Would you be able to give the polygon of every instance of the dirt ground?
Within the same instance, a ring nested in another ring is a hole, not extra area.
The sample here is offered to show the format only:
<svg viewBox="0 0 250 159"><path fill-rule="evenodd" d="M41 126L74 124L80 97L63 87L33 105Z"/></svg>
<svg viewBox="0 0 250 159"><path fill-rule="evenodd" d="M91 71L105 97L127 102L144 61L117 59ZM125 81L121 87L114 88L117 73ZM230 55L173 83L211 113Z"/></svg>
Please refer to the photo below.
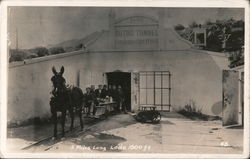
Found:
<svg viewBox="0 0 250 159"><path fill-rule="evenodd" d="M221 121L201 121L188 119L174 112L162 114L162 121L158 124L144 123L140 123L135 120L131 114L120 114L108 117L107 119L89 124L85 124L84 132L80 132L79 128L72 133L68 133L64 139L52 140L48 140L24 150L21 149L44 138L52 134L52 126L45 126L36 130L32 126L8 129L8 133L7 146L9 151L28 152L87 152L112 152L135 153L188 153L211 154L238 154L243 152L243 128L233 128L229 129L222 126Z"/></svg>

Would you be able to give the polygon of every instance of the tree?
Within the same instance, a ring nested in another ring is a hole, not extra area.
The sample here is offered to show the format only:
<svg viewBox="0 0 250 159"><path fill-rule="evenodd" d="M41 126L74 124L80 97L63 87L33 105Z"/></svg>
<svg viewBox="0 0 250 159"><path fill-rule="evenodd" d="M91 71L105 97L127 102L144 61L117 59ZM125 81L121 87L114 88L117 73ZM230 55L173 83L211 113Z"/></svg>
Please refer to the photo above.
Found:
<svg viewBox="0 0 250 159"><path fill-rule="evenodd" d="M236 32L232 32L230 35L230 36L227 41L227 45L226 50L231 52L232 51L236 51L241 49L242 47L243 45L244 47L244 31L235 31Z"/></svg>
<svg viewBox="0 0 250 159"><path fill-rule="evenodd" d="M233 27L239 27L244 28L244 21L243 20L240 20L236 21L234 24L233 22Z"/></svg>
<svg viewBox="0 0 250 159"><path fill-rule="evenodd" d="M223 42L222 35L223 31L222 30L218 24L214 24L212 27L207 30L208 34L207 35L207 47L206 45L207 50L220 52L221 50L222 52L222 46Z"/></svg>
<svg viewBox="0 0 250 159"><path fill-rule="evenodd" d="M228 40L227 39L227 44L226 51L230 52L230 54L229 58L230 64L229 66L230 68L242 65L244 64L244 30L240 30L232 32Z"/></svg>
<svg viewBox="0 0 250 159"><path fill-rule="evenodd" d="M50 48L50 54L56 54L65 53L65 51L63 47L52 47L54 48Z"/></svg>

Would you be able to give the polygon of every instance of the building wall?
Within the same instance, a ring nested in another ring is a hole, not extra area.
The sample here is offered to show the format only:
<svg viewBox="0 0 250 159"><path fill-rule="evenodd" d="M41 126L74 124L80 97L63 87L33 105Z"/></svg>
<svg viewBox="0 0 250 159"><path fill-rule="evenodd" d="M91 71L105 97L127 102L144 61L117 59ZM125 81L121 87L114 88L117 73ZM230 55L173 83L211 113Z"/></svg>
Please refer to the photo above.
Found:
<svg viewBox="0 0 250 159"><path fill-rule="evenodd" d="M8 123L10 122L14 123L35 117L46 117L50 115L50 109L49 104L50 96L50 92L52 89L52 84L50 80L53 74L51 70L52 66L55 66L58 71L62 65L66 68L64 75L67 81L67 83L76 84L77 74L78 68L80 68L80 63L81 59L77 58L79 56L78 53L74 56L67 56L67 54L63 55L58 55L47 57L28 60L27 59L26 64L20 62L18 63L10 64L8 71L8 105L7 107Z"/></svg>
<svg viewBox="0 0 250 159"><path fill-rule="evenodd" d="M197 106L201 108L203 113L209 114L213 114L212 107L222 99L222 79L221 70L210 55L208 53L187 50L185 51L129 52L97 52L93 53L75 52L35 59L31 59L24 64L13 64L9 67L8 82L8 122L15 122L34 117L39 117L50 116L49 102L52 85L50 79L52 75L51 67L54 66L59 70L62 65L65 67L65 71L64 75L67 83L77 85L77 76L80 76L80 87L85 91L85 87L91 84L100 84L105 82L103 73L118 70L129 72L148 71L170 71L172 75L172 102L173 108L177 109L184 106L191 100L195 101Z"/></svg>
<svg viewBox="0 0 250 159"><path fill-rule="evenodd" d="M236 104L236 106L238 110L237 120L237 124L242 125L244 125L244 65L240 66L230 69L233 70L234 70L238 72L238 78L235 82L237 83L238 91L233 92L234 97L235 96L238 96L238 104Z"/></svg>
<svg viewBox="0 0 250 159"><path fill-rule="evenodd" d="M171 104L174 109L179 109L192 101L196 102L197 107L201 108L203 113L218 115L222 113L213 108L221 108L222 90L222 71L220 63L227 61L225 57L218 57L203 51L192 50L192 45L188 42L182 39L173 29L163 28L163 22L143 16L134 16L115 21L114 16L110 24L110 30L101 32L93 39L86 44L86 52L82 51L67 53L27 60L24 65L23 62L10 64L8 78L8 122L16 122L35 117L46 117L50 116L50 108L49 103L52 84L50 80L52 76L51 68L54 66L59 70L61 66L65 66L65 71L64 76L68 84L79 85L85 92L85 88L93 84L96 85L105 83L105 72L111 72L116 70L120 70L126 72L153 71L170 71L172 75L171 95ZM127 44L128 41L139 41L143 42L137 45L131 44ZM119 45L116 46L119 39ZM133 35L128 32L133 32ZM154 42L158 40L157 44Z"/></svg>
<svg viewBox="0 0 250 159"><path fill-rule="evenodd" d="M109 50L116 51L141 51L164 50L172 50L179 51L188 50L192 48L192 44L186 40L181 38L172 28L167 28L162 31L163 35L161 36L164 37L164 41L163 39L164 44L161 44L165 46L161 48L160 49L158 44L157 46L155 43L150 44L146 44L144 43L137 47L133 45L130 46L125 44L124 45L123 47L117 47L122 45L121 44L117 46L114 45L112 49L108 43L109 42L111 38L111 41L115 41L115 38L111 36L111 35L110 31L103 31L103 34L93 43L87 47L88 50L93 51L111 51ZM126 38L125 36L124 41L125 42L132 39L129 38ZM157 40L157 39L150 37L152 38L147 38L153 40ZM134 40L139 40L141 39L134 38ZM160 43L160 39L159 38L158 43ZM149 45L147 47L143 47L147 45Z"/></svg>

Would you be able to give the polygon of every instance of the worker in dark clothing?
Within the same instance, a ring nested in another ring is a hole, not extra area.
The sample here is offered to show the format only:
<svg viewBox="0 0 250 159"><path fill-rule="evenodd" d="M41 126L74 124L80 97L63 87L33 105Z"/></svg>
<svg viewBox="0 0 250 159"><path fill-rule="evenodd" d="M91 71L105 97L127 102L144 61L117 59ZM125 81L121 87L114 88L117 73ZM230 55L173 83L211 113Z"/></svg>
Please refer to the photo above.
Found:
<svg viewBox="0 0 250 159"><path fill-rule="evenodd" d="M93 93L94 95L95 91L95 85L91 85L90 89L90 93Z"/></svg>
<svg viewBox="0 0 250 159"><path fill-rule="evenodd" d="M98 89L95 90L95 94L96 98L100 98L99 99L101 98L102 86L103 85L98 85Z"/></svg>
<svg viewBox="0 0 250 159"><path fill-rule="evenodd" d="M108 96L108 92L107 85L104 85L101 91L101 93L100 98L104 99Z"/></svg>
<svg viewBox="0 0 250 159"><path fill-rule="evenodd" d="M114 111L118 113L119 111L120 113L120 106L119 108L120 104L119 106L118 92L116 88L116 85L113 85L111 90L110 91L110 96L112 97L113 101L117 103L116 107L114 109L116 110Z"/></svg>
<svg viewBox="0 0 250 159"><path fill-rule="evenodd" d="M99 103L96 96L95 91L95 85L91 85L90 91L90 95L91 93L94 99L93 110L93 115L95 115L96 111L96 106L100 104Z"/></svg>
<svg viewBox="0 0 250 159"><path fill-rule="evenodd" d="M127 113L126 106L124 103L125 99L125 96L121 86L119 84L117 92L117 100L116 100L118 105L118 109L119 111L122 110L124 114L125 113L126 114Z"/></svg>
<svg viewBox="0 0 250 159"><path fill-rule="evenodd" d="M117 97L117 92L116 85L113 85L111 90L110 93L110 94L113 99L113 101L116 101Z"/></svg>
<svg viewBox="0 0 250 159"><path fill-rule="evenodd" d="M88 86L86 89L86 93L84 94L84 98L85 106L87 109L87 115L90 115L91 106L92 106L94 102L94 98L92 94L90 93L90 89Z"/></svg>
<svg viewBox="0 0 250 159"><path fill-rule="evenodd" d="M111 96L112 92L111 94L113 87L113 85L108 85L108 96L111 97L113 96Z"/></svg>

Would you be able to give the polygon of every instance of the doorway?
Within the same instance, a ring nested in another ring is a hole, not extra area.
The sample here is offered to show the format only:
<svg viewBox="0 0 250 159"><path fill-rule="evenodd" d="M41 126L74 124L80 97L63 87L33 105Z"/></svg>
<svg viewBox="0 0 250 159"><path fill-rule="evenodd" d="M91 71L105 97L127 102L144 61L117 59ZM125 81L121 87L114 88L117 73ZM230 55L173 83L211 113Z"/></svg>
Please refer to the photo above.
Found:
<svg viewBox="0 0 250 159"><path fill-rule="evenodd" d="M128 111L131 111L131 73L127 72L108 72L107 74L106 72L107 78L107 82L108 86L111 85L116 85L117 88L118 86L119 85L121 86L125 96L125 100L124 104L125 104Z"/></svg>

